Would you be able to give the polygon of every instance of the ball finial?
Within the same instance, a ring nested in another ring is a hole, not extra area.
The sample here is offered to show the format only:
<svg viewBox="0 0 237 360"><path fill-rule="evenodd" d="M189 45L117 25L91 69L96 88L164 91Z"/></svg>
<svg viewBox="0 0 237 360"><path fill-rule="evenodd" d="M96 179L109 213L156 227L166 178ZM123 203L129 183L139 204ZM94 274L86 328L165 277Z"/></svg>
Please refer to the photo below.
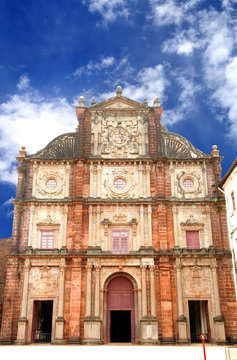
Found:
<svg viewBox="0 0 237 360"><path fill-rule="evenodd" d="M116 95L119 96L123 95L122 94L122 87L120 86L118 86L116 91Z"/></svg>

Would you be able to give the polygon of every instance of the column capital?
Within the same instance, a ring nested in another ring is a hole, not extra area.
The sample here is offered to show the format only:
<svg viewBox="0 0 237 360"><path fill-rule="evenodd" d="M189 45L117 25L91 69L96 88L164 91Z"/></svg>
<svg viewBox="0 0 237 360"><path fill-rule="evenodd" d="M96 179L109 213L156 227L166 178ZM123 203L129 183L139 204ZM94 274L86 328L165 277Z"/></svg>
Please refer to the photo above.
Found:
<svg viewBox="0 0 237 360"><path fill-rule="evenodd" d="M26 259L24 265L24 270L25 272L30 270L31 266L31 262L30 259Z"/></svg>

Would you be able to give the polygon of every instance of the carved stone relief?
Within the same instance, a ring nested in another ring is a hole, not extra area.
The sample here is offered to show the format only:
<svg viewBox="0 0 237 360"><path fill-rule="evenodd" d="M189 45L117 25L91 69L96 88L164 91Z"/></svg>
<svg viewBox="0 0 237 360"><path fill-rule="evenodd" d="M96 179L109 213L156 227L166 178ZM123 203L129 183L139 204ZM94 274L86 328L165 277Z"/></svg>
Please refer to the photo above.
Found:
<svg viewBox="0 0 237 360"><path fill-rule="evenodd" d="M210 283L211 279L211 275L208 269L203 270L202 267L197 266L193 266L193 267L185 269L183 274L184 286L184 293L185 295L190 297L194 296L198 297L205 296L210 296L211 292L211 288Z"/></svg>
<svg viewBox="0 0 237 360"><path fill-rule="evenodd" d="M53 268L49 266L43 266L39 268L32 268L31 271L29 285L29 290L30 296L34 297L37 296L56 296L59 271L57 268Z"/></svg>
<svg viewBox="0 0 237 360"><path fill-rule="evenodd" d="M180 198L194 198L192 199L200 198L205 196L207 192L206 175L206 168L200 164L192 163L188 164L178 163L173 163L170 167L172 187L172 196Z"/></svg>
<svg viewBox="0 0 237 360"><path fill-rule="evenodd" d="M188 194L189 195L191 194L197 196L202 192L202 184L200 175L196 172L195 171L189 172L181 171L183 172L178 173L176 177L178 184L178 194L179 192L182 196L183 197ZM185 180L190 180L188 181L192 182L192 187L188 188L185 187Z"/></svg>
<svg viewBox="0 0 237 360"><path fill-rule="evenodd" d="M106 155L110 154L113 157L127 157L131 154L139 154L138 139L138 120L134 117L127 118L114 116L105 116L102 121L101 126L102 129L101 134L101 153Z"/></svg>
<svg viewBox="0 0 237 360"><path fill-rule="evenodd" d="M50 171L45 171L38 176L38 184L37 189L38 193L39 193L44 196L51 197L49 198L55 197L63 193L64 179L64 178L63 174L57 171L49 170ZM55 181L56 186L53 188L48 188L47 186L47 182L51 179Z"/></svg>
<svg viewBox="0 0 237 360"><path fill-rule="evenodd" d="M136 197L136 193L137 179L136 180L137 174L136 175L132 168L106 168L104 174L105 174L104 179L104 181L105 197L110 198L132 198ZM123 186L118 187L116 184L117 180L123 183Z"/></svg>

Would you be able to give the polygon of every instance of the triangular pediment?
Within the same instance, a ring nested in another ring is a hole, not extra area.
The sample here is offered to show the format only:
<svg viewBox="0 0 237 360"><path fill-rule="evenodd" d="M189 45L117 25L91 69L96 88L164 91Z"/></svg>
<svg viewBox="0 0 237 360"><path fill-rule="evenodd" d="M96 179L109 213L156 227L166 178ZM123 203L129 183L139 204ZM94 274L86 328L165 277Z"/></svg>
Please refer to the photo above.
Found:
<svg viewBox="0 0 237 360"><path fill-rule="evenodd" d="M143 109L147 107L147 105L146 104L142 104L133 100L130 99L123 96L116 96L109 99L99 103L91 106L90 109L101 110L111 110L109 109L115 110L113 109L120 110L134 110Z"/></svg>

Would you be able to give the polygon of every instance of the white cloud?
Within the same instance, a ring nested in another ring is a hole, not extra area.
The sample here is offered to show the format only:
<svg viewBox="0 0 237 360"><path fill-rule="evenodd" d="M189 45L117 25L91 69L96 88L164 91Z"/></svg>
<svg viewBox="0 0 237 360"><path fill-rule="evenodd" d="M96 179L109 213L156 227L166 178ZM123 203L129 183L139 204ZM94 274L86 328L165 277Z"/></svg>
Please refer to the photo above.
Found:
<svg viewBox="0 0 237 360"><path fill-rule="evenodd" d="M17 88L20 90L25 90L29 87L30 81L27 74L23 74L20 78L18 84L17 83Z"/></svg>
<svg viewBox="0 0 237 360"><path fill-rule="evenodd" d="M163 52L170 53L176 53L179 55L190 55L193 53L194 49L200 48L202 45L202 41L199 40L197 32L192 29L187 30L189 31L180 31L175 34L174 38L168 39L163 43Z"/></svg>
<svg viewBox="0 0 237 360"><path fill-rule="evenodd" d="M114 65L115 63L115 58L111 56L107 57L102 57L100 61L96 62L91 60L86 66L83 66L76 69L73 74L74 77L80 77L83 73L87 75L92 75L94 70L100 71L104 69L106 69Z"/></svg>
<svg viewBox="0 0 237 360"><path fill-rule="evenodd" d="M158 26L171 25L171 24L178 25L184 22L192 22L194 16L190 10L194 9L202 0L187 0L183 1L173 0L149 0L151 10L148 17L152 20L154 24Z"/></svg>
<svg viewBox="0 0 237 360"><path fill-rule="evenodd" d="M84 4L88 4L89 6L89 11L93 13L97 12L103 17L104 23L107 23L115 21L118 17L123 17L128 18L129 14L128 1L124 0L83 0Z"/></svg>
<svg viewBox="0 0 237 360"><path fill-rule="evenodd" d="M144 68L139 71L136 77L133 78L133 83L129 82L123 81L124 86L123 87L123 95L129 98L142 102L145 97L152 106L155 97L158 96L164 101L164 93L165 89L168 84L168 80L165 77L163 65L159 64L157 66ZM108 92L101 94L100 98L105 99L110 97L115 96L115 92Z"/></svg>
<svg viewBox="0 0 237 360"><path fill-rule="evenodd" d="M16 184L17 178L15 158L18 154L19 149L22 145L26 146L27 153L33 153L47 145L47 143L60 134L67 132L74 131L77 124L74 107L64 98L46 99L42 97L34 90L30 89L22 95L13 95L4 103L0 104L0 181Z"/></svg>
<svg viewBox="0 0 237 360"><path fill-rule="evenodd" d="M154 23L158 26L174 24L174 33L173 37L166 39L163 45L163 52L170 53L175 53L179 55L192 55L194 49L199 49L198 56L201 63L201 71L195 75L199 77L200 84L209 91L209 96L204 100L211 108L217 120L225 121L229 134L233 141L237 143L237 59L236 51L237 45L237 27L236 10L234 13L234 6L236 6L236 0L222 0L222 10L217 11L214 7L210 7L203 10L193 9L199 2L194 0L193 1L179 2L175 0L150 0L151 7L154 11L152 17ZM176 107L165 112L166 120L169 124L175 119L178 121L184 119L183 115L188 107L194 104L194 98L186 92L188 106L179 100ZM195 83L191 80L188 82L195 87Z"/></svg>
<svg viewBox="0 0 237 360"><path fill-rule="evenodd" d="M237 62L236 49L237 43L236 32L237 20L232 18L229 11L224 11L220 14L213 10L208 12L207 11L200 13L200 23L201 35L205 38L206 44L203 54L204 81L211 92L209 102L214 112L220 117L219 113L221 108L223 114L222 117L222 121L225 121L229 131L228 135L237 144L237 67Z"/></svg>

